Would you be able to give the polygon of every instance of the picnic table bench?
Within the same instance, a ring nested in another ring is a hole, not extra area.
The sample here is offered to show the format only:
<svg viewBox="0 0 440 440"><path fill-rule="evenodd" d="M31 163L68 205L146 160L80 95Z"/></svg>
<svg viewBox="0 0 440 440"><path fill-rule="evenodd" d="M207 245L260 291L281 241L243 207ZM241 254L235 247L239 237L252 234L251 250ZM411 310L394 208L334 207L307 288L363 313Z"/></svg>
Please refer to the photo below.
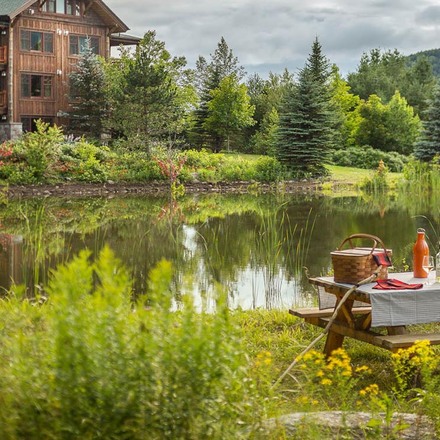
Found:
<svg viewBox="0 0 440 440"><path fill-rule="evenodd" d="M341 307L334 321L329 329L324 349L325 355L330 355L332 351L342 346L345 337L350 337L394 352L401 348L409 347L419 340L429 340L432 345L440 344L440 333L410 333L407 326L411 324L434 322L440 322L440 283L434 283L432 279L429 284L424 284L422 288L417 290L374 290L374 282L357 287ZM332 277L309 278L309 282L317 287L321 296L326 295L334 298L334 307L291 309L288 313L303 319L307 323L323 328L327 326L336 307L346 292L353 287L354 284L336 283ZM412 283L419 282L423 283L427 280L414 279L411 272L404 273L391 273L389 277Z"/></svg>

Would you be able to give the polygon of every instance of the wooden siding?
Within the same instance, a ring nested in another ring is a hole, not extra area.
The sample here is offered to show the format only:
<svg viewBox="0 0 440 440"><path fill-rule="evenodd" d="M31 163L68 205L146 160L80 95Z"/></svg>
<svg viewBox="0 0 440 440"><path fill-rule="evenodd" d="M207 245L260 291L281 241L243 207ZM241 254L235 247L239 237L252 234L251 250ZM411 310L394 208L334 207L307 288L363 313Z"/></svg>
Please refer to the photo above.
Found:
<svg viewBox="0 0 440 440"><path fill-rule="evenodd" d="M32 16L24 15L19 16L13 27L13 104L13 122L20 122L22 117L53 117L56 124L61 124L62 120L56 116L69 111L68 91L69 75L74 69L79 57L69 55L69 37L73 35L95 37L99 38L99 54L108 58L109 44L108 35L110 31L91 10L86 17L78 17L61 14L52 14L36 11ZM21 80L23 74L32 74L48 76L52 77L52 94L50 98L34 97L22 97ZM26 51L21 50L21 30L26 30L53 33L53 53ZM0 65L1 63L1 47L0 49Z"/></svg>

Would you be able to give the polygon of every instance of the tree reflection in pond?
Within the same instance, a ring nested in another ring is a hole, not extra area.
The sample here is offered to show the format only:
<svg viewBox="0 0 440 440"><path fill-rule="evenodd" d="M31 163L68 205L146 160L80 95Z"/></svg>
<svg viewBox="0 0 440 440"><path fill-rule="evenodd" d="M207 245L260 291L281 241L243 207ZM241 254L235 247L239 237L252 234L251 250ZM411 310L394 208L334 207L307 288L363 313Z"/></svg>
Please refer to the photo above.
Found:
<svg viewBox="0 0 440 440"><path fill-rule="evenodd" d="M25 284L29 295L43 291L51 269L67 261L85 247L95 256L107 243L132 274L134 294L145 292L149 271L163 258L171 261L175 269L173 290L177 307L182 285L190 285L197 301L205 301L215 307L214 285L222 285L229 293L230 307L257 308L283 308L316 304L316 294L308 282L304 268L313 276L331 273L330 253L351 233L363 232L379 236L388 248L393 249L393 263L399 271L411 262L411 251L417 227L425 227L429 237L435 237L438 230L438 208L418 204L416 212L407 198L376 199L363 197L339 197L284 195L214 195L187 195L170 208L169 199L150 197L129 197L74 199L49 198L11 201L0 209L1 220L0 283L3 289L9 289L12 282ZM431 252L435 251L437 240L431 242Z"/></svg>

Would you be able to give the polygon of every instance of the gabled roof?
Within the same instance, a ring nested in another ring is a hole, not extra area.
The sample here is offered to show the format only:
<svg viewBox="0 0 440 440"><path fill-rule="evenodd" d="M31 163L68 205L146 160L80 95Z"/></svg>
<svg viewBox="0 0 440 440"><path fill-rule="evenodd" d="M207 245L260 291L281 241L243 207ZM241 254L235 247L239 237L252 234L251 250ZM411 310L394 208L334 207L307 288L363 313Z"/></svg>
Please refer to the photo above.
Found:
<svg viewBox="0 0 440 440"><path fill-rule="evenodd" d="M0 0L0 15L9 16L13 17L21 12L35 3L35 0Z"/></svg>
<svg viewBox="0 0 440 440"><path fill-rule="evenodd" d="M85 0L87 7L94 10L99 15L103 21L111 30L111 32L125 32L129 29L110 9L102 0ZM34 0L0 0L0 16L7 16L12 19L27 9L33 6L38 6L38 2Z"/></svg>

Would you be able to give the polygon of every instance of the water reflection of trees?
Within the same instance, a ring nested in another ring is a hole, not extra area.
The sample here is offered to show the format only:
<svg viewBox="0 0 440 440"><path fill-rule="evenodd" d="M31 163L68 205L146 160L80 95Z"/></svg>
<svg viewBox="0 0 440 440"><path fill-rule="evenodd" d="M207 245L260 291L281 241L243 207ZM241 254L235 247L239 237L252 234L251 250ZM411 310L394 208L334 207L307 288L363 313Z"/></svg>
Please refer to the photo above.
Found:
<svg viewBox="0 0 440 440"><path fill-rule="evenodd" d="M95 256L105 244L109 245L133 274L135 292L144 292L149 271L163 258L170 260L176 269L174 288L177 295L185 279L191 279L195 292L208 295L215 283L222 285L233 295L241 296L240 283L246 273L252 296L259 290L264 291L264 303L253 300L253 306L274 307L281 301L280 292L287 289L292 301L308 297L312 291L304 272L304 266L312 276L330 273L331 269L330 253L351 233L364 232L379 236L389 248L393 249L393 261L398 268L411 260L411 250L417 227L425 227L434 244L439 224L438 205L432 206L433 195L423 203L411 204L411 198L400 195L378 199L371 197L335 197L287 195L214 195L185 196L172 210L167 208L168 199L149 197L131 197L108 199L95 198L71 200L46 198L11 202L0 209L2 233L22 237L22 278L31 287L45 283L50 269L66 261L82 249L89 248Z"/></svg>

